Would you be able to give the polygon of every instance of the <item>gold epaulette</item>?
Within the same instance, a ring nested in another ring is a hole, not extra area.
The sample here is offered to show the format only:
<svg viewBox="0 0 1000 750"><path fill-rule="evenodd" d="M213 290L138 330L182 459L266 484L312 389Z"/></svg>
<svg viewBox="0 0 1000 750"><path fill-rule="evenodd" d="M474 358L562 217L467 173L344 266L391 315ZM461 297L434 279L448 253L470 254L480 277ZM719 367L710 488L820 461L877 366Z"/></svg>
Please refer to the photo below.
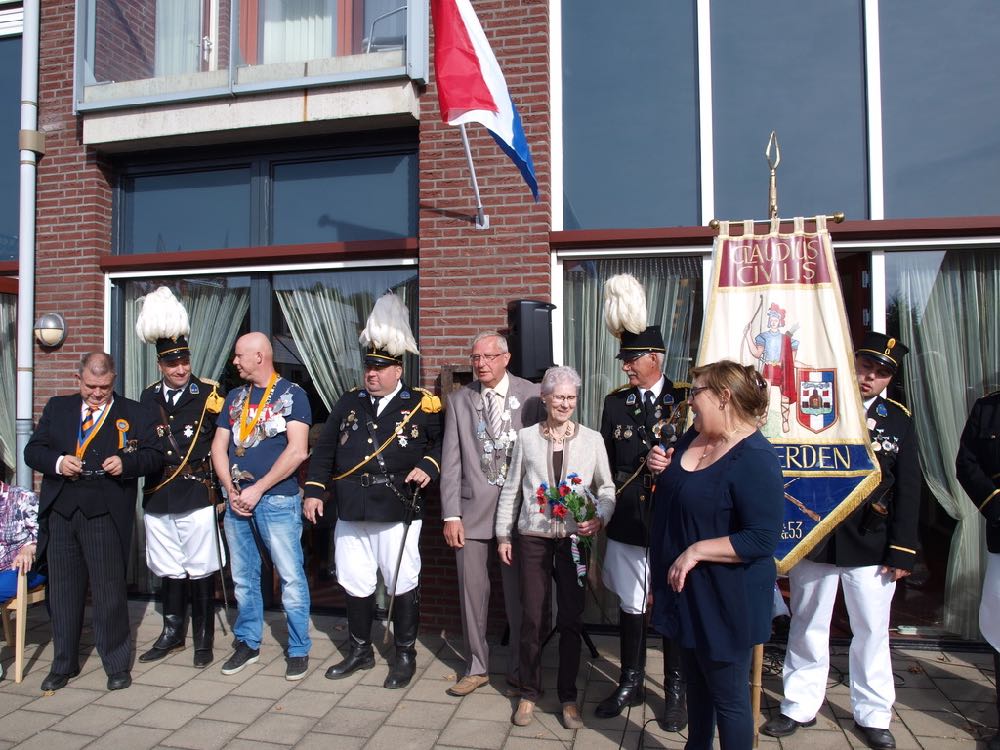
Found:
<svg viewBox="0 0 1000 750"><path fill-rule="evenodd" d="M421 410L427 413L439 413L442 409L442 403L440 398L429 391L425 389L417 387L412 389L422 394L420 405Z"/></svg>
<svg viewBox="0 0 1000 750"><path fill-rule="evenodd" d="M674 381L673 385L675 389L688 390L691 388L691 383L684 381Z"/></svg>
<svg viewBox="0 0 1000 750"><path fill-rule="evenodd" d="M984 398L988 398L993 396L1000 395L1000 390L996 390L985 394Z"/></svg>
<svg viewBox="0 0 1000 750"><path fill-rule="evenodd" d="M161 382L161 380L157 379L159 380L156 380L144 387L144 390L154 388L158 386Z"/></svg>
<svg viewBox="0 0 1000 750"><path fill-rule="evenodd" d="M632 388L631 384L627 383L620 386L611 391L606 395L612 395L623 391Z"/></svg>
<svg viewBox="0 0 1000 750"><path fill-rule="evenodd" d="M201 379L203 383L212 385L212 390L206 400L205 410L214 415L220 413L225 403L225 399L218 393L219 383L215 381L207 379Z"/></svg>
<svg viewBox="0 0 1000 750"><path fill-rule="evenodd" d="M205 378L199 378L203 383L208 384L216 388L220 387L219 382L211 379Z"/></svg>
<svg viewBox="0 0 1000 750"><path fill-rule="evenodd" d="M906 416L911 417L912 415L910 411L906 406L899 402L893 399L887 398L885 400L893 404L902 410Z"/></svg>

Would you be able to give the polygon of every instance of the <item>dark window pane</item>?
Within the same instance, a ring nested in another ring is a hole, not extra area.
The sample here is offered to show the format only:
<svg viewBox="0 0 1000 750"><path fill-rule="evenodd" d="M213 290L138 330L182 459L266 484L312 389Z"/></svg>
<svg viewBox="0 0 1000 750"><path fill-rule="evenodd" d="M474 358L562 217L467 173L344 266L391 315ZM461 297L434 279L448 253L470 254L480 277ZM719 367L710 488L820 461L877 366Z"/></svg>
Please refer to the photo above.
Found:
<svg viewBox="0 0 1000 750"><path fill-rule="evenodd" d="M246 247L251 244L250 229L251 191L249 167L218 170L136 176L127 181L126 209L121 252L138 254L238 247Z"/></svg>
<svg viewBox="0 0 1000 750"><path fill-rule="evenodd" d="M820 0L716 0L711 3L713 101L715 173L715 213L718 218L766 218L768 173L764 153L770 131L776 130L783 159L778 170L779 210L782 216L809 215L844 210L851 219L868 218L861 3Z"/></svg>
<svg viewBox="0 0 1000 750"><path fill-rule="evenodd" d="M377 239L417 236L416 154L397 154L362 158L286 163L273 166L272 244L292 244Z"/></svg>
<svg viewBox="0 0 1000 750"><path fill-rule="evenodd" d="M887 218L997 214L1000 177L1000 93L1000 5L994 0L971 0L943 3L938 0L882 0L880 11L885 210Z"/></svg>
<svg viewBox="0 0 1000 750"><path fill-rule="evenodd" d="M0 152L0 260L13 260L18 258L19 172L19 153L16 146L19 128L20 111L16 103L20 101L21 37L0 38L0 98L5 104L0 110L0 140L5 146Z"/></svg>
<svg viewBox="0 0 1000 750"><path fill-rule="evenodd" d="M564 228L569 229L654 227L699 224L699 194L694 3L645 0L613 5L597 0L574 0L563 3L563 37Z"/></svg>

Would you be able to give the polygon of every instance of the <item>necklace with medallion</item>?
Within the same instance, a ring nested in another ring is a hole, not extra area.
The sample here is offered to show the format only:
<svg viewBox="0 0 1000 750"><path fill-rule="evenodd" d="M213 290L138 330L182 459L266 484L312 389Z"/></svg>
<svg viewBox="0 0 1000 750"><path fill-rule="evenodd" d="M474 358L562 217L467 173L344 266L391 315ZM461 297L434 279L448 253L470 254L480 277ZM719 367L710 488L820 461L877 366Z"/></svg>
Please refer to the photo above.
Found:
<svg viewBox="0 0 1000 750"><path fill-rule="evenodd" d="M271 396L275 385L279 377L276 372L272 372L267 385L252 419L248 419L253 385L248 385L247 397L242 406L239 422L238 433L239 441L235 452L237 456L241 457L245 455L248 441L262 414Z"/></svg>
<svg viewBox="0 0 1000 750"><path fill-rule="evenodd" d="M559 434L546 422L543 427L543 435L557 445L562 445L566 439L570 438L574 433L574 424L568 420Z"/></svg>

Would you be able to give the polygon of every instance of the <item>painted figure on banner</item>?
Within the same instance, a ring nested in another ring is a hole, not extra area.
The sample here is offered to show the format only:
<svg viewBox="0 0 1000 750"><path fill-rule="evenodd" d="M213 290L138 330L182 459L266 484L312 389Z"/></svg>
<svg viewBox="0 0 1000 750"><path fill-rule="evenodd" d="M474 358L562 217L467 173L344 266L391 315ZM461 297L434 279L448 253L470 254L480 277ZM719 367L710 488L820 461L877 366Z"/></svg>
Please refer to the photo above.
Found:
<svg viewBox="0 0 1000 750"><path fill-rule="evenodd" d="M784 330L786 326L786 310L773 301L766 313L766 328L751 339L751 330L754 320L759 316L763 306L763 294L761 301L753 316L744 329L744 337L750 353L760 364L760 371L773 389L777 389L779 398L782 431L788 433L791 428L790 421L791 409L797 398L794 361L795 355L799 347L799 341L793 337L798 326L793 326L788 330Z"/></svg>
<svg viewBox="0 0 1000 750"><path fill-rule="evenodd" d="M165 457L163 470L146 478L143 500L147 568L161 580L162 632L149 650L139 656L139 662L157 661L185 647L188 607L190 599L194 667L204 668L213 662L215 578L224 561L219 537L215 483L210 456L216 420L225 400L216 382L192 375L188 312L167 287L160 287L143 298L135 329L142 341L155 345L161 378L144 388L139 402L152 412L157 423L156 429Z"/></svg>

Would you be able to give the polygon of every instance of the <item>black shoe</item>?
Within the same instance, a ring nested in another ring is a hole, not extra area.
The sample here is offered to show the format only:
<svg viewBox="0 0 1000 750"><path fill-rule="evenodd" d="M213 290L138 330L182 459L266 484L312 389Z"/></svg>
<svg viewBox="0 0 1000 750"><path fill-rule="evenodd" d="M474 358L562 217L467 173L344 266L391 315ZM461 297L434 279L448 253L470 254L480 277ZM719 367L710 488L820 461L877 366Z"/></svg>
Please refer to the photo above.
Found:
<svg viewBox="0 0 1000 750"><path fill-rule="evenodd" d="M41 683L41 690L45 692L56 691L66 686L70 679L79 675L79 669L67 674L63 674L52 672L51 671Z"/></svg>
<svg viewBox="0 0 1000 750"><path fill-rule="evenodd" d="M295 681L303 679L306 675L308 668L309 656L301 656L297 657L286 657L286 666L285 679L289 681Z"/></svg>
<svg viewBox="0 0 1000 750"><path fill-rule="evenodd" d="M861 733L869 747L878 750L891 750L896 748L896 742L890 730L886 729L873 728L865 727L855 722L855 725Z"/></svg>
<svg viewBox="0 0 1000 750"><path fill-rule="evenodd" d="M396 658L383 685L386 689L397 689L405 687L409 684L416 671L416 651L414 646L396 646Z"/></svg>
<svg viewBox="0 0 1000 750"><path fill-rule="evenodd" d="M817 723L815 718L805 722L799 722L783 714L779 714L776 718L771 719L762 726L760 731L767 736L778 738L790 736L800 727L812 727Z"/></svg>
<svg viewBox="0 0 1000 750"><path fill-rule="evenodd" d="M409 684L416 671L416 643L419 620L419 589L414 589L396 596L393 614L393 632L395 644L395 660L383 685L388 689L397 689L405 687Z"/></svg>
<svg viewBox="0 0 1000 750"><path fill-rule="evenodd" d="M679 670L666 672L664 679L664 688L666 704L663 717L658 720L658 724L663 731L675 733L683 731L687 725L686 684Z"/></svg>
<svg viewBox="0 0 1000 750"><path fill-rule="evenodd" d="M644 676L646 641L645 636L645 614L631 614L619 610L619 633L620 639L621 673L619 683L615 691L596 706L595 715L601 718L612 718L620 715L625 708L641 705L644 701Z"/></svg>
<svg viewBox="0 0 1000 750"><path fill-rule="evenodd" d="M210 648L208 649L196 649L194 653L193 666L197 668L204 668L212 664L214 660L214 650Z"/></svg>
<svg viewBox="0 0 1000 750"><path fill-rule="evenodd" d="M163 659L171 653L183 649L185 645L188 590L188 578L181 579L165 577L161 579L161 595L163 611L163 622L161 634L151 648L137 658L141 662L149 662Z"/></svg>
<svg viewBox="0 0 1000 750"><path fill-rule="evenodd" d="M623 669L619 683L615 691L609 696L598 704L594 714L600 718L613 718L619 716L626 707L633 707L641 705L644 701L643 674L642 670L628 669Z"/></svg>
<svg viewBox="0 0 1000 750"><path fill-rule="evenodd" d="M351 639L350 650L346 658L326 671L325 677L332 680L345 678L359 669L370 669L375 666L374 651L370 642L358 642Z"/></svg>
<svg viewBox="0 0 1000 750"><path fill-rule="evenodd" d="M122 671L108 676L107 687L109 691L125 689L129 687L132 683L131 677L129 671Z"/></svg>
<svg viewBox="0 0 1000 750"><path fill-rule="evenodd" d="M223 665L221 671L222 675L230 675L235 674L243 670L246 666L257 662L259 658L259 649L252 649L244 641L239 641L234 653Z"/></svg>

